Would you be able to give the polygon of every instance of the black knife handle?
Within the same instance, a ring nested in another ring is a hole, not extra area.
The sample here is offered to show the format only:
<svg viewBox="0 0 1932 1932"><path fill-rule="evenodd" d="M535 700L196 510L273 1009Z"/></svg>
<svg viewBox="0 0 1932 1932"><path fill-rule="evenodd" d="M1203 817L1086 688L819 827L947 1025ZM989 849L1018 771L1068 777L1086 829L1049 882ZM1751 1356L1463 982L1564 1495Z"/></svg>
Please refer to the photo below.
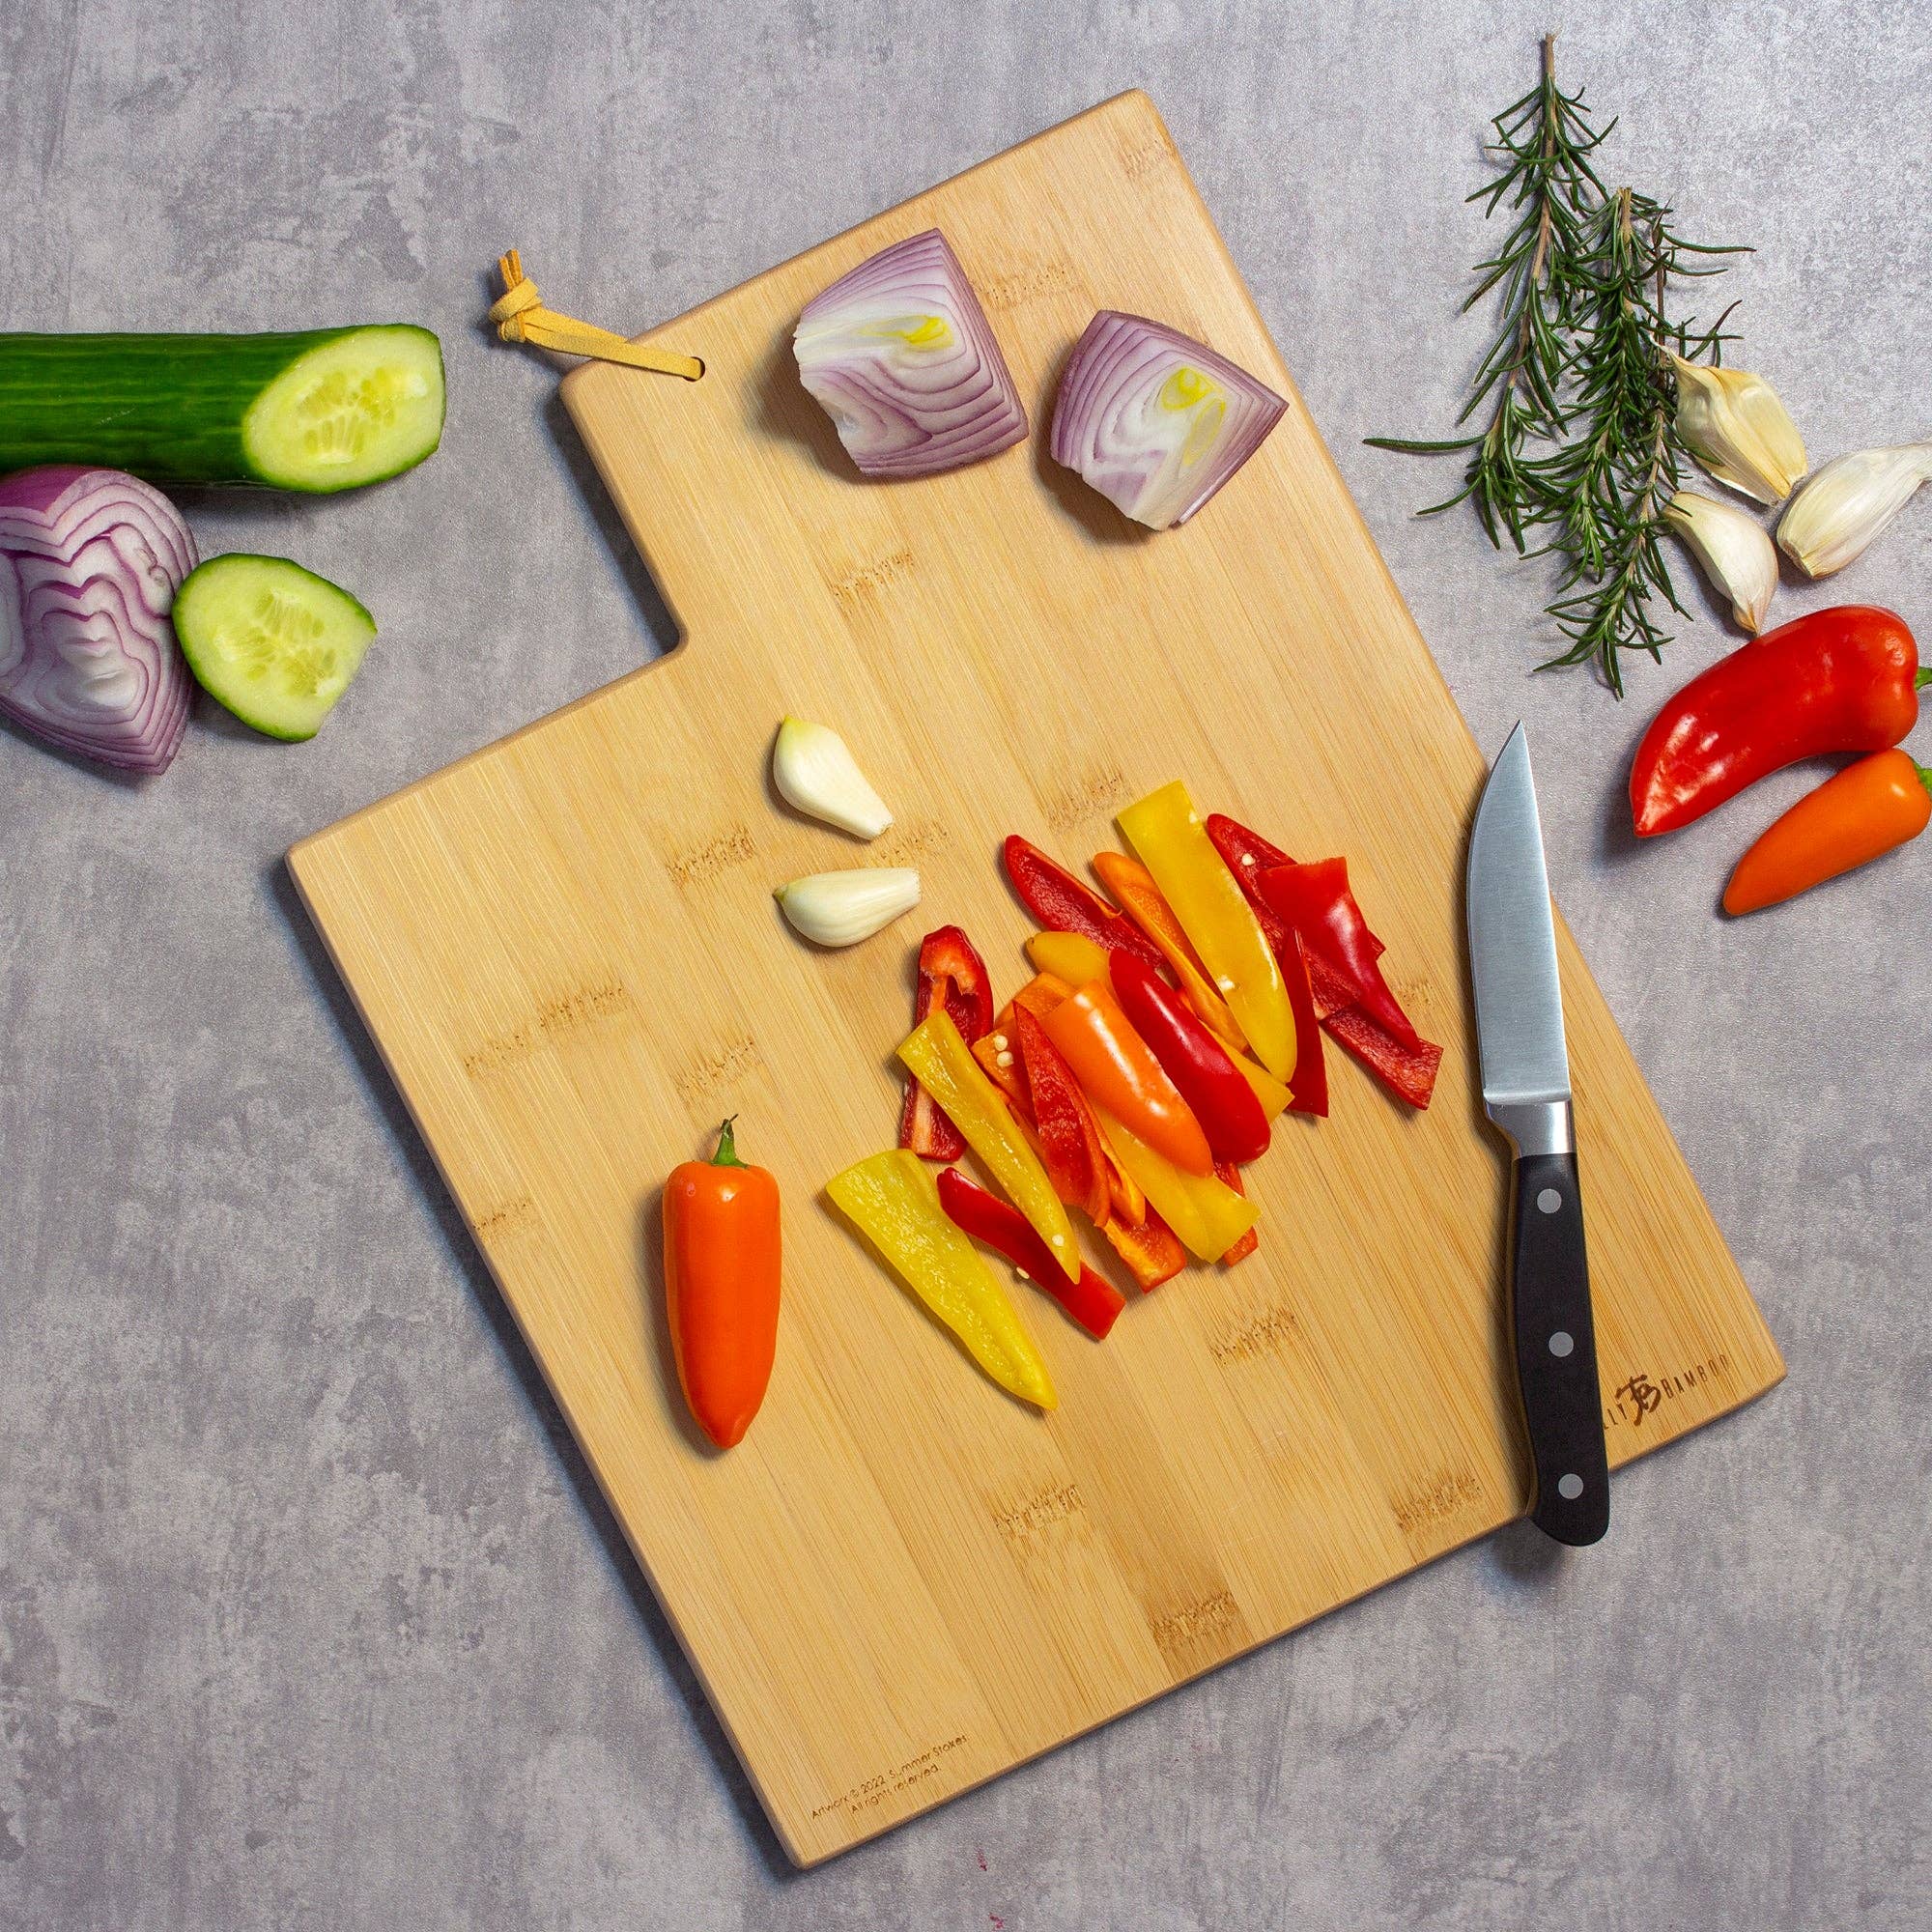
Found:
<svg viewBox="0 0 1932 1932"><path fill-rule="evenodd" d="M1537 1483L1531 1520L1547 1534L1565 1545L1581 1546L1601 1540L1609 1525L1608 1473L1592 1321L1583 1218L1575 1153L1520 1155L1514 1163L1511 1306L1520 1391Z"/></svg>

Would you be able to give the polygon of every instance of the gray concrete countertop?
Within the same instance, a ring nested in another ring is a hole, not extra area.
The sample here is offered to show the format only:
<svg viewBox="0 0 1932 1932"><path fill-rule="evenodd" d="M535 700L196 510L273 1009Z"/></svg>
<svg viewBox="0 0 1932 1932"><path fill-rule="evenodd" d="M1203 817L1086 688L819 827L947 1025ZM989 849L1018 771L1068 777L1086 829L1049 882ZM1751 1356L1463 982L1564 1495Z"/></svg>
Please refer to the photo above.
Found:
<svg viewBox="0 0 1932 1932"><path fill-rule="evenodd" d="M1906 4L1280 5L1138 0L1062 10L865 4L194 4L19 0L0 12L0 276L6 327L285 327L396 316L434 325L448 352L452 417L441 454L394 487L333 502L190 498L202 548L288 552L364 593L384 635L342 712L312 746L271 746L204 705L174 771L136 788L0 733L0 1920L18 1928L643 1927L1922 1927L1932 1920L1927 1403L1932 850L1916 850L1763 919L1727 925L1713 903L1740 845L1810 781L1792 773L1653 851L1618 829L1626 759L1657 701L1729 643L1706 598L1663 667L1634 666L1625 705L1576 674L1536 677L1548 569L1494 557L1467 520L1413 521L1443 474L1359 440L1446 425L1482 336L1454 307L1492 237L1467 208L1483 119L1529 85L1538 31L1560 26L1565 74L1624 118L1604 163L1668 196L1697 235L1758 244L1720 291L1742 298L1740 361L1775 379L1817 455L1928 434L1932 56ZM514 242L557 305L617 327L655 322L1126 85L1156 98L1480 740L1533 721L1555 890L1790 1360L1781 1390L1623 1477L1609 1542L1562 1561L1519 1530L1459 1555L808 1876L790 1873L295 903L278 857L298 837L610 679L652 650L636 564L561 416L552 369L478 328L494 255ZM1889 603L1932 627L1932 496L1832 585L1780 592L1780 614L1848 598Z"/></svg>

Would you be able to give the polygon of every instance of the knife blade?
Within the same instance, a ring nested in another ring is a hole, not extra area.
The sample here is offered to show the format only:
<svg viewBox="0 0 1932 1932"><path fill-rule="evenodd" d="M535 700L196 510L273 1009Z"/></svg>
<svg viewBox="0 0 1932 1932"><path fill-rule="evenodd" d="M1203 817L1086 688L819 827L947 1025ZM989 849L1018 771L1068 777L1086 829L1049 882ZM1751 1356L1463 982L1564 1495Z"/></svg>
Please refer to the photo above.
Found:
<svg viewBox="0 0 1932 1932"><path fill-rule="evenodd" d="M1598 1377L1553 919L1527 736L1520 721L1495 761L1479 803L1469 843L1464 883L1484 1103L1489 1118L1513 1144L1509 1306L1520 1386L1536 1481L1531 1520L1559 1543L1583 1546L1601 1539L1608 1525L1608 1474Z"/></svg>

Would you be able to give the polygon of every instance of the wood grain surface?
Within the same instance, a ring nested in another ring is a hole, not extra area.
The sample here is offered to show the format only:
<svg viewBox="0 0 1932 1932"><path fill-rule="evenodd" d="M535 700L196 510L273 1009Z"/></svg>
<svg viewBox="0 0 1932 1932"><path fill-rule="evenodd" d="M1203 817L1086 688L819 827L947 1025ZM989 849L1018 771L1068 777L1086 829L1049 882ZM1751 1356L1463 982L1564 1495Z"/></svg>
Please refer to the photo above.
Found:
<svg viewBox="0 0 1932 1932"><path fill-rule="evenodd" d="M686 638L673 655L302 843L290 856L298 888L791 1856L808 1863L865 1838L1521 1514L1528 1486L1501 1301L1507 1153L1479 1113L1463 928L1463 847L1485 766L1150 100L1114 99L652 332L706 361L696 384L592 364L565 379L565 402ZM1001 882L998 840L1018 830L1075 867L1109 842L1117 809L1174 776L1303 857L1345 851L1407 1008L1447 1051L1434 1106L1414 1116L1336 1053L1330 1121L1285 1120L1250 1180L1262 1208L1262 1252L1234 1271L1197 1267L1130 1308L1097 1346L1035 1295L1021 1303L1062 1396L1042 1418L994 1389L826 1207L823 1180L892 1139L917 936L956 919L985 952L1002 998L1023 978L1027 920ZM1560 937L1610 1456L1617 1464L1748 1400L1779 1379L1780 1357L1568 931ZM809 297L880 245L942 226L981 295L1035 421L1035 438L985 465L912 483L862 483L795 377L788 333ZM1289 414L1246 469L1188 526L1155 536L1128 524L1043 455L1055 373L1094 310L1108 305L1147 311L1225 351L1290 398ZM766 1408L742 1448L712 1454L683 1416L664 1336L657 1251L660 1181L726 1114L785 1189L786 1276L779 1362ZM865 847L785 810L768 787L769 740L786 711L836 724L898 813L884 839ZM865 946L822 954L788 933L770 888L796 873L861 862L921 867L921 910Z"/></svg>

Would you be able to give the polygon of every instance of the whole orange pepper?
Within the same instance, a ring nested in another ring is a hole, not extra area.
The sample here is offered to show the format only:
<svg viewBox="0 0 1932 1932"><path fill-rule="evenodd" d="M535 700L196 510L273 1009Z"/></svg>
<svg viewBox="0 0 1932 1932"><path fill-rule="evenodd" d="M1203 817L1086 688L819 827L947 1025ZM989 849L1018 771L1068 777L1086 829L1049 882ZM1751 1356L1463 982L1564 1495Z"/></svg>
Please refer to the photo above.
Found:
<svg viewBox="0 0 1932 1932"><path fill-rule="evenodd" d="M1070 1067L1090 1101L1123 1124L1179 1168L1196 1176L1212 1174L1212 1152L1201 1126L1149 1047L1130 1025L1109 987L1095 980L1080 988L1044 1017L1045 1032Z"/></svg>
<svg viewBox="0 0 1932 1932"><path fill-rule="evenodd" d="M765 1396L775 1358L781 1278L780 1191L770 1172L742 1162L735 1151L734 1117L724 1121L712 1159L680 1163L667 1181L664 1204L664 1261L668 1324L679 1379L692 1414L707 1436L723 1449L743 1439Z"/></svg>
<svg viewBox="0 0 1932 1932"><path fill-rule="evenodd" d="M1796 803L1766 831L1739 862L1722 897L1725 912L1738 916L1779 903L1828 879L1848 871L1918 836L1932 820L1932 772L1918 766L1908 753L1896 748L1878 752L1842 770Z"/></svg>

